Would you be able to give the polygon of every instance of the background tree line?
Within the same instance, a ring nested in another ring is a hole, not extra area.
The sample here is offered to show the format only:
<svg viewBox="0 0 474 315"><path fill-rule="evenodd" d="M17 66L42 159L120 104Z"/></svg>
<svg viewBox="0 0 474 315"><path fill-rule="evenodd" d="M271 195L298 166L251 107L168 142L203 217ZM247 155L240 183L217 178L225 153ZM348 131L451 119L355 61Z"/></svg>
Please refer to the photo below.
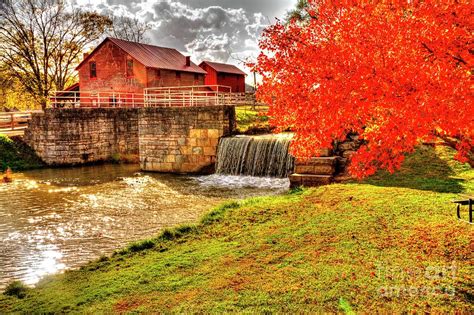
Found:
<svg viewBox="0 0 474 315"><path fill-rule="evenodd" d="M136 19L123 16L106 15L95 12L85 11L74 7L62 0L5 0L0 2L0 112L5 108L16 108L20 109L35 108L46 108L49 94L55 90L63 90L76 82L75 66L79 63L85 51L91 48L107 36L111 36L127 40L146 42L145 33L149 30L149 26Z"/></svg>

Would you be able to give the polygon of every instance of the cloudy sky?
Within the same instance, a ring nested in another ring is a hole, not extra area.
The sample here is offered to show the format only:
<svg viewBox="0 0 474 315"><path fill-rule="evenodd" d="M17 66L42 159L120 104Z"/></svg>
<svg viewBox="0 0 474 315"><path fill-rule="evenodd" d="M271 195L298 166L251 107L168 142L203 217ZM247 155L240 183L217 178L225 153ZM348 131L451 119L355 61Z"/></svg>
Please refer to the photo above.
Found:
<svg viewBox="0 0 474 315"><path fill-rule="evenodd" d="M135 17L150 24L152 28L148 35L151 44L175 48L184 53L191 55L194 61L211 60L236 64L242 67L242 60L256 57L258 53L257 41L260 34L265 26L274 23L276 18L283 18L287 10L291 9L295 4L297 0L141 0L72 0L77 5L88 10L94 10L104 13L111 13ZM250 75L247 81L251 81Z"/></svg>

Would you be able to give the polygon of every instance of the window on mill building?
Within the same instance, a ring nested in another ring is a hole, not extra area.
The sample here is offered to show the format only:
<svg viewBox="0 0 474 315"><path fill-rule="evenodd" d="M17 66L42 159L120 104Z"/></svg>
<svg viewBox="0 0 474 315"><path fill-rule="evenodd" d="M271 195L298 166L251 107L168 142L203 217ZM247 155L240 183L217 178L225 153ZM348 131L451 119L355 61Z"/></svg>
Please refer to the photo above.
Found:
<svg viewBox="0 0 474 315"><path fill-rule="evenodd" d="M127 59L127 77L132 77L134 75L133 68L133 59Z"/></svg>
<svg viewBox="0 0 474 315"><path fill-rule="evenodd" d="M90 78L95 78L97 77L96 62L94 61L90 62L89 62Z"/></svg>

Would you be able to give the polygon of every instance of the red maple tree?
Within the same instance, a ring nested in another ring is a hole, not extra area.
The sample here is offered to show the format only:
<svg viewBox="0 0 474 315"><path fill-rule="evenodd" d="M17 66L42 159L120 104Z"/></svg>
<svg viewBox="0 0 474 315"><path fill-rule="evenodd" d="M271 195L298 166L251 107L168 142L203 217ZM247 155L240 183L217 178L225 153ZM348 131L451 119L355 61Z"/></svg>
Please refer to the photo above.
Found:
<svg viewBox="0 0 474 315"><path fill-rule="evenodd" d="M350 172L360 178L373 174L378 169L386 169L392 172L400 167L406 153L412 152L421 141L443 141L457 150L456 159L474 165L474 138L473 71L474 47L472 33L474 29L473 8L469 1L451 1L444 3L437 1L376 2L358 1L309 0L306 20L295 19L273 25L265 30L260 43L262 50L254 69L264 77L258 91L258 98L271 105L269 112L270 122L280 130L290 128L296 133L291 152L298 157L317 156L319 148L331 148L335 140L343 141L349 132L356 132L365 143L352 157Z"/></svg>

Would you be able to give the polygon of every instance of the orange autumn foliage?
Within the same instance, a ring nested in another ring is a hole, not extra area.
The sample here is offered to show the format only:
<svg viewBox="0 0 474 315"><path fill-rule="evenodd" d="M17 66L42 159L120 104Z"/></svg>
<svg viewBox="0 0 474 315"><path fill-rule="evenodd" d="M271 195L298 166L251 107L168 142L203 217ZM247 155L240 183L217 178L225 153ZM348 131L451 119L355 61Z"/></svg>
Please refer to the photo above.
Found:
<svg viewBox="0 0 474 315"><path fill-rule="evenodd" d="M360 178L373 174L379 169L394 171L400 167L406 153L412 152L419 142L441 139L458 151L456 159L474 165L474 128L473 79L474 43L472 33L474 29L473 6L469 1L407 1L389 2L309 0L308 10L310 18L306 21L292 20L285 23L280 22L266 29L260 43L262 50L254 69L264 77L257 96L270 105L270 122L280 130L290 128L296 133L291 152L298 157L317 155L318 148L331 148L335 140L343 141L349 132L357 132L366 143L353 155L350 169L351 173Z"/></svg>

